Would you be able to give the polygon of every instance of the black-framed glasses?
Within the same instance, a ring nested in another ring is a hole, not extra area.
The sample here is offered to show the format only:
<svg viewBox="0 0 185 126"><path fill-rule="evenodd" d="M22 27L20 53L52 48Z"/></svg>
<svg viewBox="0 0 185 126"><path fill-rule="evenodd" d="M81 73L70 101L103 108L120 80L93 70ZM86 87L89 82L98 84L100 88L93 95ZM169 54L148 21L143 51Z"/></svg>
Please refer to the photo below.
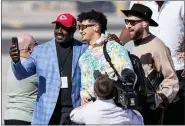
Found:
<svg viewBox="0 0 185 126"><path fill-rule="evenodd" d="M125 23L127 26L130 22L130 25L134 26L138 23L142 22L144 20L133 20L125 19Z"/></svg>
<svg viewBox="0 0 185 126"><path fill-rule="evenodd" d="M87 28L87 27L91 27L97 25L95 24L89 24L85 25L81 24L79 25L78 26L79 30L83 30Z"/></svg>

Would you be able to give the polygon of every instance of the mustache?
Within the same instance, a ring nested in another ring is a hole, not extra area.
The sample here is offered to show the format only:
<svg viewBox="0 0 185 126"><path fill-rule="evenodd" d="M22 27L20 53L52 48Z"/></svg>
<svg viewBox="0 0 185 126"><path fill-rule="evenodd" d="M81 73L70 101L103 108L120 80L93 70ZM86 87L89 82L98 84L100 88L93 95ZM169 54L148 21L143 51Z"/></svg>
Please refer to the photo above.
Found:
<svg viewBox="0 0 185 126"><path fill-rule="evenodd" d="M64 36L64 34L62 33L55 33L55 35L59 35Z"/></svg>

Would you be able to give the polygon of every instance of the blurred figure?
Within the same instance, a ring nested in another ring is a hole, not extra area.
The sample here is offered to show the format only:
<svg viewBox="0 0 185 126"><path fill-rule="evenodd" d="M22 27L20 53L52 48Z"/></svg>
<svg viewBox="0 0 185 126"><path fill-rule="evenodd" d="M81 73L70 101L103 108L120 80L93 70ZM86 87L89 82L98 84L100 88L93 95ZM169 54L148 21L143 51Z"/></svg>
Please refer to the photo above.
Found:
<svg viewBox="0 0 185 126"><path fill-rule="evenodd" d="M161 106L165 107L170 103L172 102L176 95L179 89L178 79L175 72L174 71L174 65L169 50L161 40L157 37L150 33L149 26L153 26L156 27L159 25L151 18L152 14L152 10L146 6L139 4L134 4L130 10L122 10L122 11L127 17L125 20L126 26L129 32L129 34L131 38L134 42L135 46L133 49L132 53L139 57L145 73L145 77L150 78L149 80L152 85L152 80L156 80L155 78L159 78L158 80L161 80L162 82L157 83L156 91L154 92L149 92L147 95L147 104L152 107L153 111L149 107L144 107L146 108L144 112L143 113L144 121L146 125L161 124L163 120L162 117L162 112L163 110L159 107ZM162 75L160 79L157 75Z"/></svg>
<svg viewBox="0 0 185 126"><path fill-rule="evenodd" d="M88 103L75 109L71 112L70 117L72 121L78 124L86 124L86 125L90 124L101 125L99 124L124 125L142 125L143 123L143 119L141 115L136 111L135 112L129 109L125 109L117 106L114 101L113 98L115 95L115 89L116 89L115 85L112 80L109 79L108 76L104 75L98 75L98 76L95 81L94 88L96 99L96 100L97 101Z"/></svg>
<svg viewBox="0 0 185 126"><path fill-rule="evenodd" d="M59 15L56 20L52 22L55 26L54 33L55 38L47 42L36 47L32 54L23 64L20 62L18 50L15 46L10 47L10 55L12 59L12 68L17 79L21 80L26 78L34 74L37 74L38 80L38 94L33 114L32 124L43 124L47 125L49 124L56 125L61 125L68 124L70 119L69 115L72 109L76 107L80 106L81 100L80 98L81 74L78 62L80 56L87 48L87 44L84 44L78 40L74 39L74 34L76 30L76 26L77 24L76 19L72 15L68 13L64 13Z"/></svg>
<svg viewBox="0 0 185 126"><path fill-rule="evenodd" d="M117 80L117 76L115 74L113 69L106 60L103 51L103 46L105 42L104 39L109 39L108 35L106 35L107 25L107 19L105 15L101 12L93 10L86 12L82 12L82 13L78 15L79 27L80 33L82 36L82 41L84 41L88 42L89 46L87 50L82 54L79 60L79 64L81 71L81 90L80 94L82 99L82 104L88 103L91 98L91 96L94 97L94 89L93 91L94 83L94 79L93 74L94 76L94 70L98 70L102 72L103 73L107 73L111 79L113 79ZM132 70L133 70L132 64L128 55L127 51L123 46L116 42L116 40L112 40L113 41L108 41L106 47L106 49L108 53L115 68L121 76L121 72L124 68L128 68ZM112 39L114 38L114 35L110 35L110 40L112 36Z"/></svg>
<svg viewBox="0 0 185 126"><path fill-rule="evenodd" d="M7 101L6 105L5 114L4 121L5 119L5 125L30 125L31 123L34 105L35 101L36 101L37 91L37 86L38 86L36 74L26 79L22 80L17 80L10 66L7 75ZM24 62L31 54L33 50L33 49L37 44L33 37L31 35L27 34L22 34L24 35L17 36L18 40L19 47L20 51L20 56L21 62Z"/></svg>

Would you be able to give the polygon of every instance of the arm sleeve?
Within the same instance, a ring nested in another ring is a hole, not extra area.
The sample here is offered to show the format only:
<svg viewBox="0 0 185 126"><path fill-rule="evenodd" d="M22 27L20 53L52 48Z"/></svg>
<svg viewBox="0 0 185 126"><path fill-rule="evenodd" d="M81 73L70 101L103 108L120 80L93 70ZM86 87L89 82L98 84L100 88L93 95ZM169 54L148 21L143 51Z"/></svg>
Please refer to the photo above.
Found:
<svg viewBox="0 0 185 126"><path fill-rule="evenodd" d="M79 65L80 66L81 76L81 86L80 91L84 91L85 89L85 81L86 77L85 72L84 72L82 67Z"/></svg>
<svg viewBox="0 0 185 126"><path fill-rule="evenodd" d="M164 79L161 84L160 87L159 93L163 93L168 99L169 102L173 102L172 101L175 97L179 89L179 84L178 79L175 72L174 67L174 65L170 54L170 50L163 44L160 44L158 49L154 54L154 64L157 70L157 71L161 71L164 77Z"/></svg>
<svg viewBox="0 0 185 126"><path fill-rule="evenodd" d="M79 124L85 124L85 121L82 115L81 110L82 109L77 108L71 111L73 112L70 113L70 117L71 121L76 123Z"/></svg>
<svg viewBox="0 0 185 126"><path fill-rule="evenodd" d="M36 50L34 50L28 59L23 63L21 63L20 59L16 64L12 62L11 64L13 72L15 76L18 80L21 80L31 76L35 74L36 72L36 68L35 64L36 58Z"/></svg>

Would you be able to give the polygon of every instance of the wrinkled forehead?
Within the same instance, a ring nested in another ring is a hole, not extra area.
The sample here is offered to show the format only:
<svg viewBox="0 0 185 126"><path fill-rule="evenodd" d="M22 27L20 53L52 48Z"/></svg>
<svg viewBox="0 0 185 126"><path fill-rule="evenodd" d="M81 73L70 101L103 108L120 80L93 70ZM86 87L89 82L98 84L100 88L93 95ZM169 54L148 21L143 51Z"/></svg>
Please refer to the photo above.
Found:
<svg viewBox="0 0 185 126"><path fill-rule="evenodd" d="M132 14L129 14L127 18L125 19L134 20L143 20L143 18Z"/></svg>

